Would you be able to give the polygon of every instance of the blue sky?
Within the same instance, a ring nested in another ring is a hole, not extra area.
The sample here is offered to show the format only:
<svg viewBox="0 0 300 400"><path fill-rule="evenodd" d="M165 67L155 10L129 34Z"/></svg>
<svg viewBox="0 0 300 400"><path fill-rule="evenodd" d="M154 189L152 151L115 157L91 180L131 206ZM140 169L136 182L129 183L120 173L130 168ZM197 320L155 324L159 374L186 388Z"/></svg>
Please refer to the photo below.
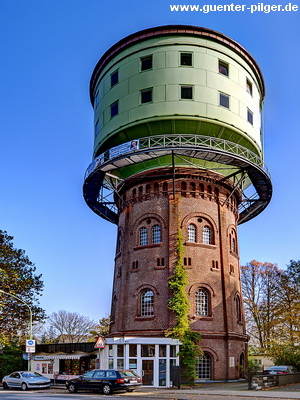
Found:
<svg viewBox="0 0 300 400"><path fill-rule="evenodd" d="M0 89L0 161L1 165L0 214L0 228L14 236L14 246L24 249L37 268L37 273L42 273L45 286L41 304L49 314L60 309L77 312L96 320L109 313L115 245L116 227L98 217L86 205L82 196L83 175L92 158L93 140L93 111L89 101L89 80L94 67L102 54L112 45L126 35L151 26L174 24L187 24L207 27L222 32L240 43L255 57L263 72L266 85L265 118L265 160L271 172L274 188L273 198L268 208L259 216L239 228L239 244L242 264L253 259L277 263L282 269L292 259L300 260L299 241L299 108L300 22L299 13L221 13L171 12L168 4L194 4L186 1L174 2L167 0L138 1L78 0L1 0L0 5ZM206 3L225 4L223 0L210 0ZM241 0L240 4L255 4L254 0ZM198 0L195 4L203 4L204 0Z"/></svg>

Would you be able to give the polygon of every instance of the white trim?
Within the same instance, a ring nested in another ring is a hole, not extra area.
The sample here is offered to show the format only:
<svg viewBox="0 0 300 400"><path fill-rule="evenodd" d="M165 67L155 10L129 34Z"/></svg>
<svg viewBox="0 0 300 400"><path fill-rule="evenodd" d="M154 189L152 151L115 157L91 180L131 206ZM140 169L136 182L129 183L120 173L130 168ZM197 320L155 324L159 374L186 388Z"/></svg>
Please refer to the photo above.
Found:
<svg viewBox="0 0 300 400"><path fill-rule="evenodd" d="M81 353L83 354L59 354L47 355L43 356L44 358L44 360L59 359L80 359L81 357L85 357L90 355L92 354Z"/></svg>
<svg viewBox="0 0 300 400"><path fill-rule="evenodd" d="M136 337L126 336L124 337L119 337L107 338L106 341L107 347L101 351L101 368L109 368L109 360L113 360L113 368L118 369L118 361L123 361L124 368L128 369L130 364L128 360L132 359L136 360L136 371L138 375L143 375L142 364L143 366L143 360L153 361L153 385L150 387L159 387L159 378L160 372L159 370L160 360L165 360L166 369L165 382L165 386L160 387L168 387L172 386L172 382L170 380L170 365L171 359L178 367L179 363L179 356L171 356L170 351L170 346L176 346L176 355L179 351L180 341L177 339L162 337ZM144 357L142 356L141 347L144 345L150 345L155 346L155 355ZM129 347L131 343L137 345L137 357L129 357ZM166 353L165 357L159 355L159 345L166 345ZM117 357L117 346L119 345L123 346L123 357ZM113 346L113 356L109 357L109 346Z"/></svg>
<svg viewBox="0 0 300 400"><path fill-rule="evenodd" d="M105 338L106 344L159 344L181 345L180 344L182 343L177 339L175 339L163 337L135 337L125 336L123 337L119 337Z"/></svg>

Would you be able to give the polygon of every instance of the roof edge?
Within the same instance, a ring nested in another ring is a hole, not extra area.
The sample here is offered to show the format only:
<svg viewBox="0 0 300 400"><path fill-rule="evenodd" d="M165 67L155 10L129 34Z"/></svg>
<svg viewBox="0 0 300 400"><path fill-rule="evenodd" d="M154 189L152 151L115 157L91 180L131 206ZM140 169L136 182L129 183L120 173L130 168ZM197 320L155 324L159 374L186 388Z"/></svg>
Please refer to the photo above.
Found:
<svg viewBox="0 0 300 400"><path fill-rule="evenodd" d="M221 33L207 28L188 25L164 25L166 26L161 26L149 28L136 32L127 36L116 43L105 52L96 65L92 74L90 82L90 98L93 105L94 90L98 79L101 72L110 60L119 53L125 49L133 45L142 41L161 36L181 35L203 37L216 42L220 43L234 51L239 55L247 62L251 65L258 80L260 85L263 99L265 95L265 88L263 76L259 66L257 62L247 50L236 41Z"/></svg>

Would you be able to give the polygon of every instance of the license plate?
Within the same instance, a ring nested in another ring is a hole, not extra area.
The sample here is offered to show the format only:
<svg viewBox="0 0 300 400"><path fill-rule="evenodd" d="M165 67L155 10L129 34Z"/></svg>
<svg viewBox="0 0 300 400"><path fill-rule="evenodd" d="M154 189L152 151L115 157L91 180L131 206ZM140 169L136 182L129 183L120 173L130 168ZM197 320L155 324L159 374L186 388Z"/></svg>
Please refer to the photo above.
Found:
<svg viewBox="0 0 300 400"><path fill-rule="evenodd" d="M130 383L137 383L137 380L131 380Z"/></svg>

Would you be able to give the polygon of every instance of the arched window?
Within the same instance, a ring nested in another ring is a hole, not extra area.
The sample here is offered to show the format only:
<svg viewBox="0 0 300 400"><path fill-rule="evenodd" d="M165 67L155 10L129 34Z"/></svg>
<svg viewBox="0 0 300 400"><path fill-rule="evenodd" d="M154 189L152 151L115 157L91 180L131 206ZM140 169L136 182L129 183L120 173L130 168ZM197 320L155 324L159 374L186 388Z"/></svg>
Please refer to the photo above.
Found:
<svg viewBox="0 0 300 400"><path fill-rule="evenodd" d="M139 201L142 201L143 197L143 186L139 186L138 190L139 196Z"/></svg>
<svg viewBox="0 0 300 400"><path fill-rule="evenodd" d="M207 225L205 225L202 229L202 243L207 244L212 244L212 229Z"/></svg>
<svg viewBox="0 0 300 400"><path fill-rule="evenodd" d="M233 236L231 236L231 249L232 253L236 253L236 244L235 237Z"/></svg>
<svg viewBox="0 0 300 400"><path fill-rule="evenodd" d="M141 294L140 314L142 316L153 316L154 314L154 295L153 291L146 289Z"/></svg>
<svg viewBox="0 0 300 400"><path fill-rule="evenodd" d="M163 196L166 197L167 197L168 193L168 182L164 182L162 188L163 192Z"/></svg>
<svg viewBox="0 0 300 400"><path fill-rule="evenodd" d="M193 224L189 224L188 227L188 241L191 242L195 243L196 241L196 226Z"/></svg>
<svg viewBox="0 0 300 400"><path fill-rule="evenodd" d="M152 242L153 244L158 243L160 243L162 241L161 238L161 227L158 225L154 225L152 228Z"/></svg>
<svg viewBox="0 0 300 400"><path fill-rule="evenodd" d="M241 353L239 360L239 363L241 367L245 367L245 358L244 353ZM239 368L240 372L240 378L245 378L245 368Z"/></svg>
<svg viewBox="0 0 300 400"><path fill-rule="evenodd" d="M196 291L195 296L195 314L198 316L208 316L209 314L209 293L205 290L201 288L200 288Z"/></svg>
<svg viewBox="0 0 300 400"><path fill-rule="evenodd" d="M186 197L187 186L186 182L181 182L181 195L182 197Z"/></svg>
<svg viewBox="0 0 300 400"><path fill-rule="evenodd" d="M141 227L139 230L139 244L140 246L147 245L148 243L148 232L146 227Z"/></svg>
<svg viewBox="0 0 300 400"><path fill-rule="evenodd" d="M191 197L195 197L196 195L196 186L194 182L190 182L190 195Z"/></svg>
<svg viewBox="0 0 300 400"><path fill-rule="evenodd" d="M231 244L231 250L232 252L236 252L236 242L234 237L232 237Z"/></svg>
<svg viewBox="0 0 300 400"><path fill-rule="evenodd" d="M120 229L118 232L117 243L116 250L116 254L120 253L122 249L122 233Z"/></svg>
<svg viewBox="0 0 300 400"><path fill-rule="evenodd" d="M132 199L134 203L136 200L136 189L135 187L132 191Z"/></svg>
<svg viewBox="0 0 300 400"><path fill-rule="evenodd" d="M236 313L237 321L240 322L241 320L241 303L240 298L237 294L235 300L236 309Z"/></svg>
<svg viewBox="0 0 300 400"><path fill-rule="evenodd" d="M211 373L212 365L212 360L210 354L206 353L202 354L204 355L199 356L197 361L196 364L196 374L198 379L201 379L208 380L212 379Z"/></svg>
<svg viewBox="0 0 300 400"><path fill-rule="evenodd" d="M150 184L147 184L146 187L146 199L149 199L150 197L151 188Z"/></svg>

